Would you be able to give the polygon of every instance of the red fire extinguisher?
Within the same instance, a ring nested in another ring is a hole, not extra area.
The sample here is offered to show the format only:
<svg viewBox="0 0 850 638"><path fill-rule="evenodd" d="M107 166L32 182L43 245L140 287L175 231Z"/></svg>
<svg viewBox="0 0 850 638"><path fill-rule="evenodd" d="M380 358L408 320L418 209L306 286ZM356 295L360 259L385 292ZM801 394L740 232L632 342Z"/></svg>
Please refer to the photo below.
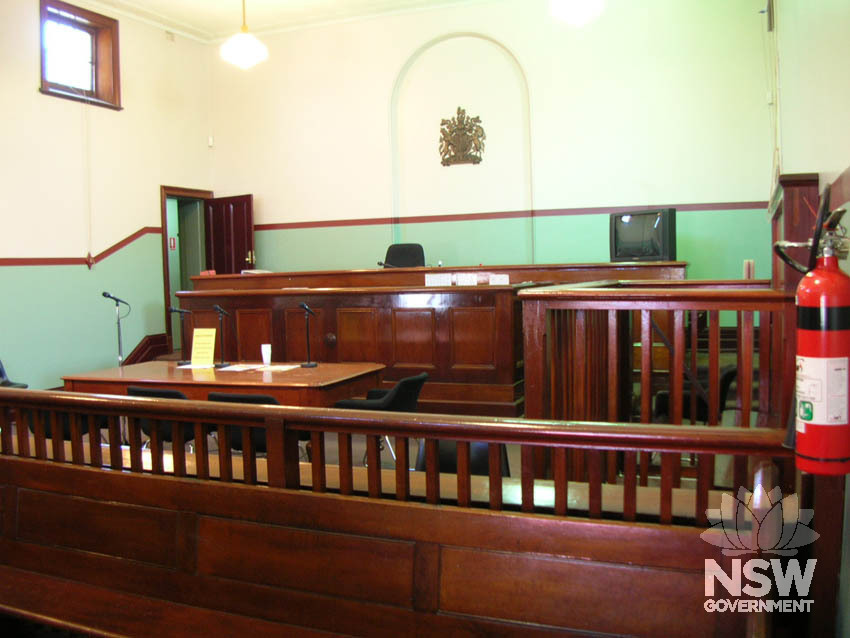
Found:
<svg viewBox="0 0 850 638"><path fill-rule="evenodd" d="M829 190L823 196L812 243L809 266L796 291L797 329L795 412L795 448L797 469L816 474L838 475L850 473L850 277L838 267L839 256L846 257L847 241L837 231L843 210L835 211L824 221L829 199ZM799 271L804 269L784 255L779 255Z"/></svg>

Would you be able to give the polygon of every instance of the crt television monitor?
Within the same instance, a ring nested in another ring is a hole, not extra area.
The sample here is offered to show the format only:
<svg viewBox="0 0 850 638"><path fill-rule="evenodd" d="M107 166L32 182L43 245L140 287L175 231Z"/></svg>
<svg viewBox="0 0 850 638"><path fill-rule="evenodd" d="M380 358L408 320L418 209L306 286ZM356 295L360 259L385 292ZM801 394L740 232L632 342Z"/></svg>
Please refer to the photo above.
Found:
<svg viewBox="0 0 850 638"><path fill-rule="evenodd" d="M612 262L633 261L676 261L676 251L675 208L660 209L632 212L614 213L610 215L610 258Z"/></svg>

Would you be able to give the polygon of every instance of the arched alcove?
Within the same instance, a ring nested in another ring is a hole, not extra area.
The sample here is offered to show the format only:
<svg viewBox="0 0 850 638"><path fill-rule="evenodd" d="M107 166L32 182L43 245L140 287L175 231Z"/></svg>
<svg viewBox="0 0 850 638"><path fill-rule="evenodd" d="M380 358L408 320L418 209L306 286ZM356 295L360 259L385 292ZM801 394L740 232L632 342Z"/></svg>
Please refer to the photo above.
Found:
<svg viewBox="0 0 850 638"><path fill-rule="evenodd" d="M391 108L391 132L393 179L393 218L402 223L408 217L533 210L532 197L531 148L528 84L523 69L510 50L490 37L474 33L453 33L429 41L414 52L400 70L393 89ZM481 163L442 166L439 148L441 120L456 117L458 106L470 117L479 116L486 135ZM525 241L528 260L533 261L533 236L529 217ZM402 241L403 226L395 222L392 241Z"/></svg>

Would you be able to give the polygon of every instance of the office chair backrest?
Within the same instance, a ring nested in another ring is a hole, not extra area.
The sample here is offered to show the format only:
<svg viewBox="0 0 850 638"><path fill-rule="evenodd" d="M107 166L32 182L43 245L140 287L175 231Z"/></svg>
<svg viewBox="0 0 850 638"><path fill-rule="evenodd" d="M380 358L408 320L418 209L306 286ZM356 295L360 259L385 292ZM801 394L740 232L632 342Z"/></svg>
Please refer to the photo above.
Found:
<svg viewBox="0 0 850 638"><path fill-rule="evenodd" d="M188 397L183 393L175 389L135 386L127 386L127 395L148 398L173 399L179 399L184 400ZM162 441L172 441L172 429L169 421L162 421L158 429ZM194 428L192 424L188 423L183 423L183 436L184 442L194 439ZM150 437L151 432L151 428L149 419L140 419L141 430Z"/></svg>
<svg viewBox="0 0 850 638"><path fill-rule="evenodd" d="M242 403L258 405L279 405L279 402L272 395L258 394L224 393L222 392L211 392L207 395L209 401L236 403ZM261 429L257 428L250 428L252 442L255 452L265 453L267 449L265 432ZM231 426L230 433L230 449L243 450L243 445L241 428L236 426Z"/></svg>
<svg viewBox="0 0 850 638"><path fill-rule="evenodd" d="M470 442L470 474L489 476L489 444L484 442ZM455 441L439 441L438 455L439 459L438 466L440 473L457 473L457 447ZM500 444L500 472L502 476L509 476L509 468L506 447ZM426 445L422 444L419 449L415 466L416 471L425 471L426 467L425 454Z"/></svg>
<svg viewBox="0 0 850 638"><path fill-rule="evenodd" d="M18 388L22 389L28 387L27 384L14 382L9 379L1 360L0 360L0 387Z"/></svg>
<svg viewBox="0 0 850 638"><path fill-rule="evenodd" d="M391 267L419 267L425 265L424 250L421 244L415 243L401 243L399 244L393 244L388 247L384 262L387 265Z"/></svg>
<svg viewBox="0 0 850 638"><path fill-rule="evenodd" d="M401 379L397 383L387 394L384 400L387 404L383 409L388 411L405 412L414 412L417 410L418 398L423 387L428 378L428 374L424 372L418 375Z"/></svg>

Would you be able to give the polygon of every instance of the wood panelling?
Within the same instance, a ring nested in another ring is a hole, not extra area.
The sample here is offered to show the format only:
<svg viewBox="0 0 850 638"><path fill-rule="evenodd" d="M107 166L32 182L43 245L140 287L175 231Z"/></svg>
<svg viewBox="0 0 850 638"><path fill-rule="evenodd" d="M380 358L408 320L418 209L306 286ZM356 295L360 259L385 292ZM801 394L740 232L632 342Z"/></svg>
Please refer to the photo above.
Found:
<svg viewBox="0 0 850 638"><path fill-rule="evenodd" d="M336 314L338 362L348 362L381 361L378 351L378 313L377 308L337 308Z"/></svg>
<svg viewBox="0 0 850 638"><path fill-rule="evenodd" d="M424 286L426 273L445 274L476 274L478 285L488 285L491 275L507 275L511 284L531 282L540 283L580 282L613 279L619 280L668 279L681 280L685 278L686 262L660 262L622 263L533 264L515 265L401 268L357 270L309 271L238 275L197 276L192 278L194 291L278 289L294 287L311 288L411 286Z"/></svg>
<svg viewBox="0 0 850 638"><path fill-rule="evenodd" d="M449 313L451 329L451 366L453 370L472 369L495 369L496 359L495 347L496 339L496 315L495 308L468 308L454 307L449 309Z"/></svg>
<svg viewBox="0 0 850 638"><path fill-rule="evenodd" d="M104 502L21 489L18 494L18 523L17 538L24 541L94 552L171 567L176 567L177 513L159 509Z"/></svg>
<svg viewBox="0 0 850 638"><path fill-rule="evenodd" d="M241 309L236 311L236 332L238 336L237 345L237 360L242 361L261 361L261 344L272 343L272 311L268 309Z"/></svg>
<svg viewBox="0 0 850 638"><path fill-rule="evenodd" d="M202 516L199 521L198 573L241 581L302 590L402 606L411 606L412 597L414 547L412 543L376 539L222 520Z"/></svg>
<svg viewBox="0 0 850 638"><path fill-rule="evenodd" d="M284 331L285 338L283 346L284 356L283 361L306 361L307 357L306 338L306 326L305 311L298 307L288 307L283 310L284 322ZM327 360L323 336L326 332L325 321L325 314L321 308L313 308L315 315L310 317L310 350L311 360L318 361L323 361ZM279 351L273 340L273 352Z"/></svg>
<svg viewBox="0 0 850 638"><path fill-rule="evenodd" d="M529 555L500 555L490 552L456 548L443 548L441 559L441 610L483 617L510 619L582 630L652 636L675 635L712 636L715 629L701 613L705 599L702 589L704 574L612 565ZM673 613L659 614L658 609L669 609L670 600L677 600ZM508 576L494 579L496 573ZM695 622L695 614L699 614L700 622Z"/></svg>
<svg viewBox="0 0 850 638"><path fill-rule="evenodd" d="M392 313L393 328L392 333L392 366L398 368L406 367L430 369L435 368L436 354L436 318L435 309L429 308L425 309L393 308Z"/></svg>

